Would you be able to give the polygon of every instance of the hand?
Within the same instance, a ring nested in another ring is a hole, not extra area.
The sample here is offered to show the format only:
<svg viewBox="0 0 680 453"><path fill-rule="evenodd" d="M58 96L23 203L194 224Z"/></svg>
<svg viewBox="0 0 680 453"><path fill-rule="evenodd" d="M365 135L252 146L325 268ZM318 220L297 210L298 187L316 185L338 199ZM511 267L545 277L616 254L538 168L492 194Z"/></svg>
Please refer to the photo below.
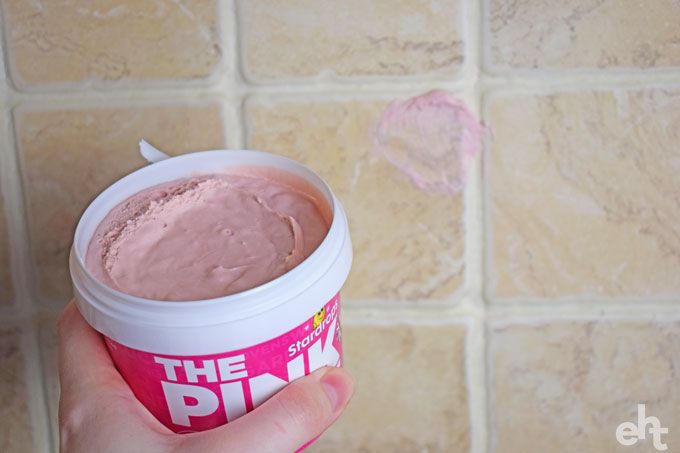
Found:
<svg viewBox="0 0 680 453"><path fill-rule="evenodd" d="M136 398L114 366L100 334L88 326L72 301L59 318L59 372L61 383L61 396L59 404L60 447L62 452L195 452L293 452L328 428L344 409L353 392L353 383L347 372L340 368L323 368L293 382L253 411L226 425L207 431L189 434L175 434L154 418Z"/></svg>

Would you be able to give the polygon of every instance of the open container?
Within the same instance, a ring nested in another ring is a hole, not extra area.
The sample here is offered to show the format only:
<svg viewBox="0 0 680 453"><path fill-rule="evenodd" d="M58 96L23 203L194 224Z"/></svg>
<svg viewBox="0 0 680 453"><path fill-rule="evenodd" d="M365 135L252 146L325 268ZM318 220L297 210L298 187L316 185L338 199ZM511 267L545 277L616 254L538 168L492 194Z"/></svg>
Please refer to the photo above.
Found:
<svg viewBox="0 0 680 453"><path fill-rule="evenodd" d="M311 170L287 158L262 152L243 150L219 150L193 153L170 158L135 171L104 190L88 207L78 223L70 256L70 269L77 308L92 327L103 334L114 363L137 397L160 421L175 432L193 432L212 428L233 420L256 407L288 383L325 365L340 366L342 359L339 292L348 275L352 259L352 251L346 216L340 203L322 179ZM98 225L114 207L136 193L159 184L187 177L228 172L239 167L262 167L286 172L304 180L320 193L330 208L332 220L326 237L314 252L296 267L272 281L233 295L198 301L159 301L140 298L114 290L93 277L86 268L84 259L91 239Z"/></svg>

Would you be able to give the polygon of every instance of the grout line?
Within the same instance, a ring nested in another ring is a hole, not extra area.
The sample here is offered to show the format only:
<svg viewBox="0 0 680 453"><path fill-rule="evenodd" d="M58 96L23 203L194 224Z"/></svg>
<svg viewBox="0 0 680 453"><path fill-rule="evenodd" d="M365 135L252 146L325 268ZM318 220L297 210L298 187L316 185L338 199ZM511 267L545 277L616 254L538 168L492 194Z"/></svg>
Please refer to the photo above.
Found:
<svg viewBox="0 0 680 453"><path fill-rule="evenodd" d="M52 452L57 453L59 449L58 403L57 399L57 407L53 407L52 400L50 377L47 368L52 360L43 336L43 328L55 329L54 335L56 335L56 321L58 320L57 313L52 314L42 311L33 317L33 324L35 331L35 338L37 338L37 343L42 380L41 378L43 396L47 415L48 431L52 447ZM58 370L54 369L54 376L57 385L56 396L60 393L58 382L59 381ZM52 354L56 354L58 345L55 345ZM47 320L51 321L49 326L43 325Z"/></svg>
<svg viewBox="0 0 680 453"><path fill-rule="evenodd" d="M482 316L472 314L452 315L445 313L428 312L422 313L417 313L406 316L403 312L397 313L385 310L359 311L348 309L342 306L342 326L427 326L450 325L458 325L465 324L474 316Z"/></svg>
<svg viewBox="0 0 680 453"><path fill-rule="evenodd" d="M469 406L471 433L471 453L483 453L487 451L490 425L486 422L488 417L486 383L488 375L485 360L487 311L488 307L483 300L483 286L484 278L483 267L484 259L483 254L485 249L483 231L485 219L483 215L484 201L484 190L482 174L485 143L480 143L481 149L470 172L471 176L466 193L466 251L469 250L466 259L466 265L471 276L468 282L469 291L478 302L481 310L481 316L474 318L473 326L468 334L466 372L469 378ZM469 52L474 58L479 77L474 80L473 91L474 101L472 105L478 118L482 120L482 96L480 80L484 76L480 71L481 63L482 42L480 32L481 0L468 1L470 12L468 23L478 25L474 27L475 33L468 33L468 39L475 44Z"/></svg>
<svg viewBox="0 0 680 453"><path fill-rule="evenodd" d="M28 243L28 234L18 156L16 150L11 112L5 103L5 92L1 92L0 97L1 106L0 143L0 190L4 195L5 219L7 223L11 272L14 292L14 301L11 310L22 316L31 314L35 304L32 295L30 279L31 271L30 247Z"/></svg>
<svg viewBox="0 0 680 453"><path fill-rule="evenodd" d="M239 134L237 143L239 149L246 149L249 147L248 138L248 132L245 107L247 98L250 94L248 88L250 85L245 82L244 67L242 52L242 45L240 28L242 24L241 19L241 14L239 11L239 0L231 0L235 33L232 38L234 49L234 76L233 80L234 84L234 90L238 92L238 103L233 106L234 112L234 117L237 124L237 129Z"/></svg>
<svg viewBox="0 0 680 453"><path fill-rule="evenodd" d="M250 148L250 126L248 122L248 97L243 97L238 107L240 125L241 137L241 144L243 148Z"/></svg>
<svg viewBox="0 0 680 453"><path fill-rule="evenodd" d="M9 138L11 126L9 104L10 81L5 60L7 53L4 22L4 10L0 7L0 113L1 117L0 122L0 194L0 198L4 202L0 212L3 216L5 224L7 237L10 282L13 292L13 298L7 306L0 307L1 319L14 318L16 314L25 316L28 312L28 307L20 303L25 300L23 292L28 285L24 285L25 271L23 256L23 247L19 246L26 243L22 233L20 201L16 201L21 198L17 174L16 154Z"/></svg>
<svg viewBox="0 0 680 453"><path fill-rule="evenodd" d="M606 307L619 305L624 306L638 305L647 307L652 306L664 307L668 305L677 305L680 300L680 293L669 293L665 295L656 295L647 297L639 296L626 296L622 297L614 296L589 295L551 296L536 297L526 296L500 297L496 296L489 290L489 294L485 294L488 305L494 307L531 306L550 305L579 306L587 306ZM488 233L492 239L493 230ZM493 267L487 271L493 274ZM490 278L494 278L492 274Z"/></svg>
<svg viewBox="0 0 680 453"><path fill-rule="evenodd" d="M230 147L237 149L245 149L247 146L244 128L243 110L244 94L242 76L242 69L240 51L240 41L238 7L236 0L229 0L229 20L232 26L232 33L230 37L231 55L231 66L233 70L229 79L229 90L233 96L233 100L230 104L229 111L233 137L230 142Z"/></svg>
<svg viewBox="0 0 680 453"><path fill-rule="evenodd" d="M236 28L236 22L234 10L234 0L220 0L218 3L218 21L220 28L220 44L222 51L222 71L220 80L225 87L232 81L236 79L235 75L238 71L237 56L237 49L235 43L234 37L237 33Z"/></svg>
<svg viewBox="0 0 680 453"><path fill-rule="evenodd" d="M483 262L481 271L484 275L481 290L482 297L487 301L490 299L489 294L491 292L490 288L495 288L496 284L496 280L495 267L491 266L493 255L494 246L493 235L493 229L491 223L491 218L492 206L490 193L491 189L492 173L493 169L491 155L491 140L489 140L482 149L481 157L484 163L481 172L482 182L481 186L482 194L482 198L481 215L483 219L480 232L483 236L482 240L485 246L483 252ZM482 120L490 124L488 108L488 91L482 91L480 94L480 113ZM489 132L493 135L493 129Z"/></svg>
<svg viewBox="0 0 680 453"><path fill-rule="evenodd" d="M223 108L223 120L226 137L226 145L227 149L245 149L240 109L240 101L230 100L232 101L225 101Z"/></svg>
<svg viewBox="0 0 680 453"><path fill-rule="evenodd" d="M222 28L222 42L224 65L225 69L222 75L222 83L221 87L226 95L222 105L223 128L226 139L226 148L231 149L242 149L242 143L240 123L238 108L240 98L237 77L238 79L238 64L237 45L234 38L237 34L236 27L236 21L233 0L219 2L219 22Z"/></svg>
<svg viewBox="0 0 680 453"><path fill-rule="evenodd" d="M483 316L483 312L479 307L468 304L461 310L459 306L455 309L447 309L440 307L436 309L403 308L369 307L355 307L351 303L342 305L343 321L353 325L357 325L392 324L396 325L407 324L416 324L420 325L458 322L462 319Z"/></svg>
<svg viewBox="0 0 680 453"><path fill-rule="evenodd" d="M481 214L483 206L483 180L481 173L483 166L483 144L481 144L480 152L469 169L469 177L465 191L465 244L466 286L467 290L472 296L481 300L483 279L482 265L483 261L480 252L484 248L482 230L484 220ZM481 120L481 95L478 84L473 84L468 104Z"/></svg>
<svg viewBox="0 0 680 453"><path fill-rule="evenodd" d="M487 422L487 394L486 389L487 369L485 365L486 329L486 316L482 313L478 316L473 318L466 336L466 372L468 392L468 400L470 424L470 452L477 453L486 452L488 447L488 434L489 426Z"/></svg>
<svg viewBox="0 0 680 453"><path fill-rule="evenodd" d="M582 319L601 320L605 321L611 319L638 319L644 321L655 321L676 317L678 313L677 304L657 305L629 305L625 304L607 305L596 305L592 306L580 304L554 305L517 304L510 306L484 306L470 297L465 297L460 303L449 305L437 302L423 303L386 302L382 303L367 303L351 302L343 304L343 311L353 318L369 320L382 318L398 324L406 320L433 319L457 319L468 316L483 316L489 321L497 322L501 320L517 320L520 316L529 322L542 319L557 321L568 319Z"/></svg>
<svg viewBox="0 0 680 453"><path fill-rule="evenodd" d="M464 70L459 74L460 78L466 78L475 81L481 76L480 72L479 55L478 49L480 48L480 44L477 32L477 28L479 9L478 0L460 0L462 10L460 15L461 21L462 38L464 39Z"/></svg>
<svg viewBox="0 0 680 453"><path fill-rule="evenodd" d="M240 8L239 4L239 0L230 0L231 16L234 27L233 26L234 33L231 37L233 46L233 55L234 79L238 85L242 86L245 85L251 85L245 80L244 69L245 65L243 60L241 32L240 31L242 25Z"/></svg>
<svg viewBox="0 0 680 453"><path fill-rule="evenodd" d="M484 328L484 334L487 339L486 343L482 351L482 360L487 371L483 382L486 399L484 403L484 409L486 413L484 421L489 430L487 437L487 452L491 453L496 449L494 432L493 428L497 425L495 420L496 414L492 407L495 400L495 394L492 381L493 373L492 349L493 345L490 339L490 325L487 318Z"/></svg>
<svg viewBox="0 0 680 453"><path fill-rule="evenodd" d="M328 96L341 96L349 98L360 96L373 96L401 94L409 96L437 88L457 92L471 86L486 94L498 91L521 92L538 95L565 92L637 90L680 86L680 74L652 77L621 77L617 79L599 77L595 78L551 78L546 80L529 78L497 77L467 75L462 78L451 80L382 82L378 85L366 84L333 84L289 86L260 86L250 85L239 80L237 71L233 72L234 79L220 78L215 84L204 87L171 87L156 89L135 90L38 93L17 92L5 86L5 102L11 107L21 104L34 102L55 107L82 102L112 103L129 102L144 102L180 100L186 101L198 98L210 99L216 96L232 99L240 99L254 95L279 96L291 95Z"/></svg>
<svg viewBox="0 0 680 453"><path fill-rule="evenodd" d="M27 396L27 404L31 421L32 435L34 443L35 451L54 451L54 441L50 424L47 395L46 380L43 372L35 325L32 319L26 319L21 324L21 345L22 353L25 363L25 380Z"/></svg>
<svg viewBox="0 0 680 453"><path fill-rule="evenodd" d="M487 319L489 327L499 327L513 325L539 325L548 323L553 324L579 322L597 322L601 323L622 322L628 322L644 324L658 324L671 323L676 324L680 322L680 314L676 309L674 312L666 313L658 313L648 312L643 314L639 314L627 312L608 314L607 315L582 313L569 315L560 317L555 317L547 313L534 315L530 317L523 313L496 318L491 316Z"/></svg>
<svg viewBox="0 0 680 453"><path fill-rule="evenodd" d="M99 99L112 99L127 95L136 98L142 96L163 97L169 94L190 96L212 94L222 92L226 87L231 90L228 94L235 96L246 93L324 93L330 91L361 94L365 93L399 91L430 90L434 87L445 87L455 91L465 84L478 82L483 90L515 86L541 90L545 88L571 87L582 90L596 88L608 89L615 85L620 87L643 88L649 86L649 82L661 85L677 85L680 75L679 70L653 73L601 73L540 75L528 74L520 76L509 73L496 75L485 73L465 64L459 75L454 78L445 77L425 79L406 78L398 79L388 79L384 78L373 81L358 80L339 83L325 81L319 84L310 79L306 84L288 85L271 84L267 85L255 85L243 80L237 68L233 68L239 56L232 56L231 62L224 63L219 77L209 84L195 86L183 84L176 85L141 87L123 87L119 89L107 90L27 92L14 90L8 79L6 90L13 102L21 102L32 99L52 100L79 97L89 97ZM234 19L232 14L225 5L221 14L225 21L232 23ZM238 45L230 42L225 48L225 54L238 52ZM233 83L225 83L229 76ZM85 85L79 88L92 88Z"/></svg>
<svg viewBox="0 0 680 453"><path fill-rule="evenodd" d="M391 300L377 300L345 301L344 306L351 310L359 311L386 310L410 314L414 312L425 311L448 313L459 315L468 315L482 311L489 316L499 317L513 316L519 313L525 313L530 316L541 316L545 314L553 314L557 318L577 314L586 314L590 316L607 316L625 313L634 313L640 315L647 313L674 313L678 311L679 296L676 303L632 303L624 301L598 302L593 303L568 301L553 303L548 302L542 303L527 301L487 304L483 304L481 298L465 295L453 302L433 301L425 301L419 302Z"/></svg>
<svg viewBox="0 0 680 453"><path fill-rule="evenodd" d="M5 31L5 10L6 6L0 2L0 78L2 81L1 85L3 92L9 92L12 88L12 84L10 79L9 68L10 66L8 62L9 58L9 53Z"/></svg>

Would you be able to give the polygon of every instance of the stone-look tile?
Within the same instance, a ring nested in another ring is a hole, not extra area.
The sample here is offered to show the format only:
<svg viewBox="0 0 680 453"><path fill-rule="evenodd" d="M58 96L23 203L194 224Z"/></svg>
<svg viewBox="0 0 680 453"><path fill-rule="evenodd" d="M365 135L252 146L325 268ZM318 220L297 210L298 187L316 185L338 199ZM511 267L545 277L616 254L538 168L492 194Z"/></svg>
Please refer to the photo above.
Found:
<svg viewBox="0 0 680 453"><path fill-rule="evenodd" d="M488 291L493 298L521 297L542 298L591 295L604 297L633 296L639 297L666 296L680 292L680 180L680 91L658 90L623 92L580 92L541 96L523 95L499 95L492 97L487 108L494 137L486 162L491 251L489 255L490 281Z"/></svg>
<svg viewBox="0 0 680 453"><path fill-rule="evenodd" d="M150 2L129 1L69 2L50 0L27 2L20 0L10 0L3 3L11 75L17 87L30 89L42 86L60 86L83 82L100 84L120 80L190 80L207 78L214 71L220 59L221 51L218 33L216 0L200 0L183 3L170 1Z"/></svg>
<svg viewBox="0 0 680 453"><path fill-rule="evenodd" d="M680 7L675 0L656 0L652 2L642 2L630 0L566 0L530 1L485 0L485 56L487 65L491 70L504 69L648 68L656 68L680 65Z"/></svg>
<svg viewBox="0 0 680 453"><path fill-rule="evenodd" d="M677 450L680 443L680 433L676 428L680 422L680 389L677 385L680 367L680 322L604 321L561 321L529 325L498 325L490 330L490 403L492 415L492 451L500 453L585 452L609 452L654 451L650 437L633 447L625 447L618 444L615 435L617 426L624 421L637 422L637 404L646 404L646 416L658 416L663 426L670 427L670 433L661 439L669 444L669 451Z"/></svg>
<svg viewBox="0 0 680 453"><path fill-rule="evenodd" d="M2 194L0 192L0 306L10 304L13 298L13 287L10 266L10 255L7 225L7 218L5 214Z"/></svg>
<svg viewBox="0 0 680 453"><path fill-rule="evenodd" d="M58 347L57 340L56 327L57 317L53 315L42 314L37 316L37 329L38 333L44 383L47 393L47 411L49 418L49 427L52 431L52 439L58 439L58 409L60 390L57 363L57 351Z"/></svg>
<svg viewBox="0 0 680 453"><path fill-rule="evenodd" d="M460 67L463 60L460 1L377 1L345 0L340 7L334 0L297 0L283 4L275 0L239 1L240 25L244 70L248 78L255 81L273 80L285 78L302 78L331 73L341 77L390 76L416 75L440 72L453 73Z"/></svg>
<svg viewBox="0 0 680 453"><path fill-rule="evenodd" d="M386 103L381 102L301 101L253 101L246 106L249 134L248 143L251 148L283 154L310 166L327 181L347 212L355 256L351 275L343 293L350 299L440 299L449 296L461 285L463 278L463 234L461 197L429 193L418 189L390 163L372 153L370 132Z"/></svg>
<svg viewBox="0 0 680 453"><path fill-rule="evenodd" d="M465 371L465 327L460 325L386 325L343 326L343 337L346 365L355 378L356 392L348 408L336 424L327 431L311 450L315 452L423 452L467 452L469 448L469 417Z"/></svg>
<svg viewBox="0 0 680 453"><path fill-rule="evenodd" d="M25 372L25 359L20 348L20 331L17 327L0 326L0 451L9 453L33 451L34 445L29 410L27 404L28 396Z"/></svg>
<svg viewBox="0 0 680 453"><path fill-rule="evenodd" d="M138 141L142 138L171 154L189 151L220 148L224 146L220 108L213 104L193 105L172 105L76 108L57 110L39 110L34 106L16 111L15 117L33 258L42 299L64 305L69 299L71 291L68 275L67 257L74 229L80 215L90 201L101 191L116 180L147 163L138 155Z"/></svg>

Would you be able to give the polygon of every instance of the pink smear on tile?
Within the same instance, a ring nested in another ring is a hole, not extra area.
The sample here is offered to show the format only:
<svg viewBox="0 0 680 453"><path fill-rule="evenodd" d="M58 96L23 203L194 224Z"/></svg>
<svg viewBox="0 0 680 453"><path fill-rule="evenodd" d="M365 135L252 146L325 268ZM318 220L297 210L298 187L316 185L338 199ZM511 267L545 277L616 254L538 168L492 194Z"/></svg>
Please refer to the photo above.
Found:
<svg viewBox="0 0 680 453"><path fill-rule="evenodd" d="M480 151L488 130L467 107L464 102L449 92L436 90L407 100L391 102L381 116L374 131L374 151L387 160L412 181L418 188L436 193L456 194L464 187L470 165Z"/></svg>

